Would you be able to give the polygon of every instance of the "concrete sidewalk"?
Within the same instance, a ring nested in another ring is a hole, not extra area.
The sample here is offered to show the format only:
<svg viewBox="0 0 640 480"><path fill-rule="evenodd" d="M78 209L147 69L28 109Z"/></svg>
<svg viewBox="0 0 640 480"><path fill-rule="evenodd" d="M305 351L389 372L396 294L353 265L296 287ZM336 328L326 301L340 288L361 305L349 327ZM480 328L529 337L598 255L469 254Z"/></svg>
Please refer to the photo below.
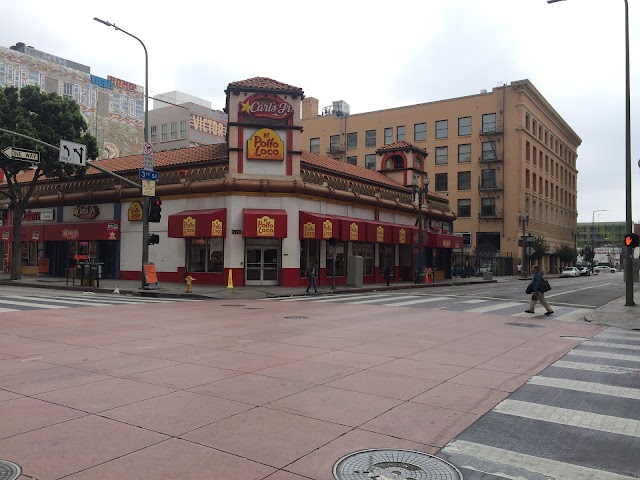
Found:
<svg viewBox="0 0 640 480"><path fill-rule="evenodd" d="M585 317L585 320L592 323L620 328L632 330L640 330L640 305L626 306L626 297L621 297L595 310L590 314ZM640 302L640 289L634 290L634 298L636 302Z"/></svg>

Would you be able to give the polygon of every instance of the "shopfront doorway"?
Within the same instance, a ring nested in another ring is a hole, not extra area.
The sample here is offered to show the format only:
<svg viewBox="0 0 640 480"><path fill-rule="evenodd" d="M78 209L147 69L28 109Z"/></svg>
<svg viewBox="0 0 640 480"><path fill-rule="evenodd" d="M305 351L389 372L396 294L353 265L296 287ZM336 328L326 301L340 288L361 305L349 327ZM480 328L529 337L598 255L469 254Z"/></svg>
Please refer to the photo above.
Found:
<svg viewBox="0 0 640 480"><path fill-rule="evenodd" d="M245 259L245 281L246 285L260 285L264 286L271 285L279 285L280 259L280 240L267 240L247 239Z"/></svg>

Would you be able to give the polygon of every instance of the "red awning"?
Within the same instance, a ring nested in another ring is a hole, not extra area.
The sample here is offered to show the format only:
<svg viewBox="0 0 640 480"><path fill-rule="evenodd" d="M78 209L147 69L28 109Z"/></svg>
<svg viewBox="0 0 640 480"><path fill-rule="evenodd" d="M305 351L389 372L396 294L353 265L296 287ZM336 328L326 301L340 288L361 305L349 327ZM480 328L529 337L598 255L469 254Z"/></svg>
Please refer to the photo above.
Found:
<svg viewBox="0 0 640 480"><path fill-rule="evenodd" d="M393 225L393 237L392 243L396 244L405 245L413 245L413 237L417 231L415 228L409 226Z"/></svg>
<svg viewBox="0 0 640 480"><path fill-rule="evenodd" d="M168 236L173 238L194 237L226 237L226 229L227 225L226 216L226 209L211 209L207 210L189 210L169 215L168 220Z"/></svg>
<svg viewBox="0 0 640 480"><path fill-rule="evenodd" d="M11 224L10 226L6 226L0 227L0 241L12 241L13 239L13 227Z"/></svg>
<svg viewBox="0 0 640 480"><path fill-rule="evenodd" d="M322 214L307 212L299 212L299 239L329 239L333 237L337 239L340 234L340 222L337 218Z"/></svg>
<svg viewBox="0 0 640 480"><path fill-rule="evenodd" d="M242 235L246 238L287 238L287 214L285 210L273 210L243 209L243 228Z"/></svg>
<svg viewBox="0 0 640 480"><path fill-rule="evenodd" d="M366 234L367 242L374 243L392 243L392 224L376 221L366 221Z"/></svg>
<svg viewBox="0 0 640 480"><path fill-rule="evenodd" d="M366 242L366 220L346 217L333 217L340 220L340 233L339 240L345 241L350 242L348 241Z"/></svg>
<svg viewBox="0 0 640 480"><path fill-rule="evenodd" d="M429 233L427 234L425 231L425 237L427 237L427 241L426 246L430 247L450 249L463 249L463 237L459 235Z"/></svg>
<svg viewBox="0 0 640 480"><path fill-rule="evenodd" d="M119 220L111 220L113 221L72 223L52 223L40 226L44 228L44 240L48 241L97 240L120 240L120 224ZM23 225L23 241L27 241L25 235L25 228ZM27 228L33 228L32 225Z"/></svg>

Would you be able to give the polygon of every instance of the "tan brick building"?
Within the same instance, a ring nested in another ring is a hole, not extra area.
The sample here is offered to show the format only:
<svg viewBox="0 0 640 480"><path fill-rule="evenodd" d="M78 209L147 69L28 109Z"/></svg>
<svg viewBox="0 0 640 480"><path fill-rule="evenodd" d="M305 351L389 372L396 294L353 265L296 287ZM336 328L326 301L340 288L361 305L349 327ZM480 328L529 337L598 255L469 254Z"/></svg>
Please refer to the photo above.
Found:
<svg viewBox="0 0 640 480"><path fill-rule="evenodd" d="M545 99L529 80L521 80L473 95L352 115L348 115L348 106L343 102L334 102L333 109L326 108L318 116L318 100L309 96L302 101L302 148L375 170L385 170L394 166L381 165L385 146L400 141L405 141L427 151L426 171L430 180L429 191L448 197L452 210L458 214L454 230L465 235L465 252L512 257L516 263L523 256L518 241L523 232L519 214L529 213L525 234L544 237L550 246L550 254L542 260L542 268L547 271L560 267L560 260L553 255L556 248L564 245L573 247L577 223L577 149L582 140Z"/></svg>

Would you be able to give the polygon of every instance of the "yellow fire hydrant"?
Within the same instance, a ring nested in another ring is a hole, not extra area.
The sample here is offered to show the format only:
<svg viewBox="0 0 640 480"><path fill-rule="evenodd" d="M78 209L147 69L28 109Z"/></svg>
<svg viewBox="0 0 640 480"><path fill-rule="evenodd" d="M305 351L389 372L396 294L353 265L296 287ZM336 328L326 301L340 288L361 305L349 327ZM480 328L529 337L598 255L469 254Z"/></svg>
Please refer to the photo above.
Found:
<svg viewBox="0 0 640 480"><path fill-rule="evenodd" d="M186 293L192 293L192 284L195 280L195 278L189 275L190 276L185 277L186 287Z"/></svg>

